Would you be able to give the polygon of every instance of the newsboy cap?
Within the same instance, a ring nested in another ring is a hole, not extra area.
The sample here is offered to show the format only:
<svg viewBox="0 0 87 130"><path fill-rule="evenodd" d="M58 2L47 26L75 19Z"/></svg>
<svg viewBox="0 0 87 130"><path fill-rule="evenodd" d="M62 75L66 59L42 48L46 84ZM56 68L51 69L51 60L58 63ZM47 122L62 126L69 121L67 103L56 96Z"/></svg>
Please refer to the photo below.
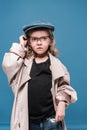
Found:
<svg viewBox="0 0 87 130"><path fill-rule="evenodd" d="M47 28L52 30L53 32L55 28L54 29L54 25L50 24L52 23L42 21L38 21L33 23L32 23L28 25L23 26L23 30L25 33L25 34L29 31L33 29L42 28Z"/></svg>

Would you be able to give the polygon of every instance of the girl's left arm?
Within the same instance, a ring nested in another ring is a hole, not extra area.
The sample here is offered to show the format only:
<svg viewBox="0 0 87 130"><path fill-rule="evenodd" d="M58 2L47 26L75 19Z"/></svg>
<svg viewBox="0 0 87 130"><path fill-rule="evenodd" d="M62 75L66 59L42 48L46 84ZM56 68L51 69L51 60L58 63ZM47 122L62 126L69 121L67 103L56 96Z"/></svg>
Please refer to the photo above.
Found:
<svg viewBox="0 0 87 130"><path fill-rule="evenodd" d="M71 103L73 103L77 101L77 94L76 90L72 87L70 85L70 76L68 71L66 67L62 64L62 65L64 72L64 76L59 78L58 81L57 91L56 95L56 99L59 101L64 101L66 104L66 106Z"/></svg>
<svg viewBox="0 0 87 130"><path fill-rule="evenodd" d="M56 95L56 99L58 102L56 112L56 116L55 117L56 123L58 121L62 121L64 119L65 113L65 108L71 103L73 103L77 101L77 94L75 90L75 89L70 86L70 77L69 73L64 65L63 66L62 64L65 75L64 76L59 78L58 81L57 90Z"/></svg>

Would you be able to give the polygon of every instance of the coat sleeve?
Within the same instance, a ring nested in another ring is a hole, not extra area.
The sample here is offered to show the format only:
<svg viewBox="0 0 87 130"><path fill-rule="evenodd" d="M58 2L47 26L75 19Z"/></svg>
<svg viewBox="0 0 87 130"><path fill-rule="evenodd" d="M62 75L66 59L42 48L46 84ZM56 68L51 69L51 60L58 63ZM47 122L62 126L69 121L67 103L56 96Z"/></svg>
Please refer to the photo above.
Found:
<svg viewBox="0 0 87 130"><path fill-rule="evenodd" d="M70 85L70 76L68 71L66 67L62 64L63 69L64 73L64 76L59 78L57 81L58 82L57 87L56 99L59 101L63 100L64 102L65 100L66 104L68 104L73 103L77 101L77 94L76 90L72 87Z"/></svg>
<svg viewBox="0 0 87 130"><path fill-rule="evenodd" d="M15 77L17 77L19 73L18 73L21 68L23 64L24 59L23 61L23 59L25 55L25 51L23 47L19 44L17 43L13 43L12 47L10 48L9 52L5 53L2 64L2 67L6 75L7 75L8 81L11 86L15 86L16 82L17 82L17 78Z"/></svg>

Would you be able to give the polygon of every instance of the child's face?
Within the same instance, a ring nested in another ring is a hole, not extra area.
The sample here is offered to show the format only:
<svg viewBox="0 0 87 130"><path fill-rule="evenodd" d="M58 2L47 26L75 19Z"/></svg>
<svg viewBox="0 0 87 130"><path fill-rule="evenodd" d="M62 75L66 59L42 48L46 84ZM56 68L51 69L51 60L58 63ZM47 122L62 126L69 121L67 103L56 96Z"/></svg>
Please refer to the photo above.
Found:
<svg viewBox="0 0 87 130"><path fill-rule="evenodd" d="M43 55L44 53L45 55L51 43L51 39L50 39L48 34L47 31L43 30L37 30L39 31L35 31L31 33L29 40L31 47L35 53L36 54L39 56Z"/></svg>

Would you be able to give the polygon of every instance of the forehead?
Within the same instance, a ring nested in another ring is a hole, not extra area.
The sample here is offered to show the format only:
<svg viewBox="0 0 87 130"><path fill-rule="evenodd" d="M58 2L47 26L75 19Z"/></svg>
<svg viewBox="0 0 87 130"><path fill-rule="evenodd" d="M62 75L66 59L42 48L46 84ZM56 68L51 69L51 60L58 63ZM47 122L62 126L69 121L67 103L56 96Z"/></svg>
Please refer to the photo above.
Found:
<svg viewBox="0 0 87 130"><path fill-rule="evenodd" d="M48 31L44 30L37 30L30 32L29 35L32 36L44 36L48 35Z"/></svg>

